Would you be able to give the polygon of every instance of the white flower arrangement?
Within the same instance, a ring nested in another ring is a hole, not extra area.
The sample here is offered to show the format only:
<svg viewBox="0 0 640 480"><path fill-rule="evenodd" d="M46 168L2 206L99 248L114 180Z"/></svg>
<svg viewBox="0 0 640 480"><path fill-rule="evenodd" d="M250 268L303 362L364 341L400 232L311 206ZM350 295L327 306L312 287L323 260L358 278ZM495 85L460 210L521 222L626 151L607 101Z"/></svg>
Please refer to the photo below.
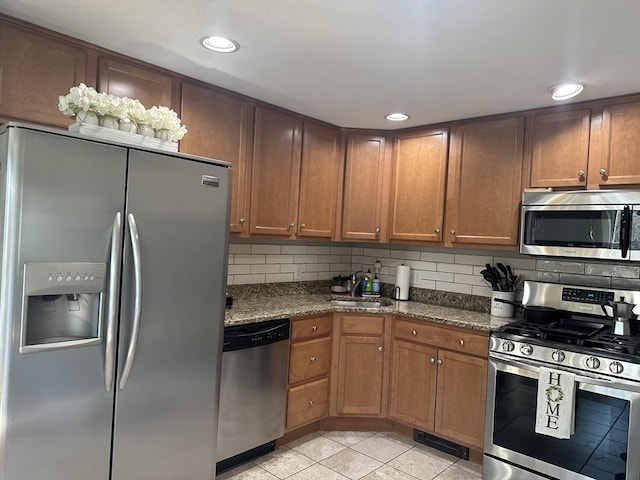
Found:
<svg viewBox="0 0 640 480"><path fill-rule="evenodd" d="M169 136L171 141L177 141L183 138L187 131L187 130L181 123L175 111L163 106L152 106L146 113L146 123L150 124L155 131L165 129L169 131Z"/></svg>
<svg viewBox="0 0 640 480"><path fill-rule="evenodd" d="M126 97L121 97L117 115L121 120L134 122L136 124L144 123L146 116L146 109L139 100Z"/></svg>
<svg viewBox="0 0 640 480"><path fill-rule="evenodd" d="M169 140L176 142L183 138L187 131L186 127L182 124L175 111L163 106L159 107L154 106L147 110L139 100L126 97L120 97L96 91L93 87L89 87L82 83L77 86L72 87L67 95L58 96L58 108L65 116L74 117L83 112L93 111L102 116L111 115L123 121L131 121L137 125L148 124L155 130L165 129L169 131Z"/></svg>

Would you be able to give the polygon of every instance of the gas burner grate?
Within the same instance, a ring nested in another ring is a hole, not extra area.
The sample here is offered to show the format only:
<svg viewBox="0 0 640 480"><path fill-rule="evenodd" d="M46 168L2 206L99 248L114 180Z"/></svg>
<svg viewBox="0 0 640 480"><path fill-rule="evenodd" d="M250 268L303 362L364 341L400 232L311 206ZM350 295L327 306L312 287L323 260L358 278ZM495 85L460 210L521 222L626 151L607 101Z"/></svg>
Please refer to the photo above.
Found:
<svg viewBox="0 0 640 480"><path fill-rule="evenodd" d="M635 355L640 355L640 336L626 336L616 335L610 332L603 332L593 338L584 341L583 346L590 347L611 352L617 352Z"/></svg>

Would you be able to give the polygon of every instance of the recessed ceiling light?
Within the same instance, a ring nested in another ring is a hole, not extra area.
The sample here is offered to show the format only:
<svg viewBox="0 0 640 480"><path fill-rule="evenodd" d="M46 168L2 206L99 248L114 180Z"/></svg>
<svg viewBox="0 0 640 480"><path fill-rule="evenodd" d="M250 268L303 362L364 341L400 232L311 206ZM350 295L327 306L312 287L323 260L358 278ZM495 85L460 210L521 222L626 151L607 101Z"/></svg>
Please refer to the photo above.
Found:
<svg viewBox="0 0 640 480"><path fill-rule="evenodd" d="M401 113L392 113L387 115L386 114L385 118L391 121L403 121L408 119L409 117L408 115Z"/></svg>
<svg viewBox="0 0 640 480"><path fill-rule="evenodd" d="M572 83L565 84L556 85L550 88L552 95L553 100L564 100L572 98L576 96L581 93L584 88L582 84Z"/></svg>
<svg viewBox="0 0 640 480"><path fill-rule="evenodd" d="M223 53L230 53L238 50L239 46L236 42L228 38L219 36L208 36L201 39L201 44L206 48L213 51Z"/></svg>

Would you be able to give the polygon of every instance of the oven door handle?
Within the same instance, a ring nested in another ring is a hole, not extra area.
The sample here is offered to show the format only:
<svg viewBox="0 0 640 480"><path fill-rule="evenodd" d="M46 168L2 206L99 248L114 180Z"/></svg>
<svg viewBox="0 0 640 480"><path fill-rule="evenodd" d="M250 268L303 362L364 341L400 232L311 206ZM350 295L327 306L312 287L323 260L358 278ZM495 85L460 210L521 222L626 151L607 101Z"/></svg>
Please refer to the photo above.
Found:
<svg viewBox="0 0 640 480"><path fill-rule="evenodd" d="M620 243L621 255L623 259L627 257L628 252L630 244L631 224L631 213L629 205L625 205L623 209L622 214L620 225Z"/></svg>

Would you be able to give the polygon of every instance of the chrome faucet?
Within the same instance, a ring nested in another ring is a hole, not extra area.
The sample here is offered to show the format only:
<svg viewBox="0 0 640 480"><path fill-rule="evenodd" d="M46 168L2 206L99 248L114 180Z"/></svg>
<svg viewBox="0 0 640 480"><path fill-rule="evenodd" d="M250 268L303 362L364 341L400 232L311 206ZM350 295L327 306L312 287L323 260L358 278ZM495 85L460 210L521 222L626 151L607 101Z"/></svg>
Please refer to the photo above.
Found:
<svg viewBox="0 0 640 480"><path fill-rule="evenodd" d="M357 289L360 284L362 279L366 276L363 271L357 271L351 275L350 286L350 296L355 298Z"/></svg>

